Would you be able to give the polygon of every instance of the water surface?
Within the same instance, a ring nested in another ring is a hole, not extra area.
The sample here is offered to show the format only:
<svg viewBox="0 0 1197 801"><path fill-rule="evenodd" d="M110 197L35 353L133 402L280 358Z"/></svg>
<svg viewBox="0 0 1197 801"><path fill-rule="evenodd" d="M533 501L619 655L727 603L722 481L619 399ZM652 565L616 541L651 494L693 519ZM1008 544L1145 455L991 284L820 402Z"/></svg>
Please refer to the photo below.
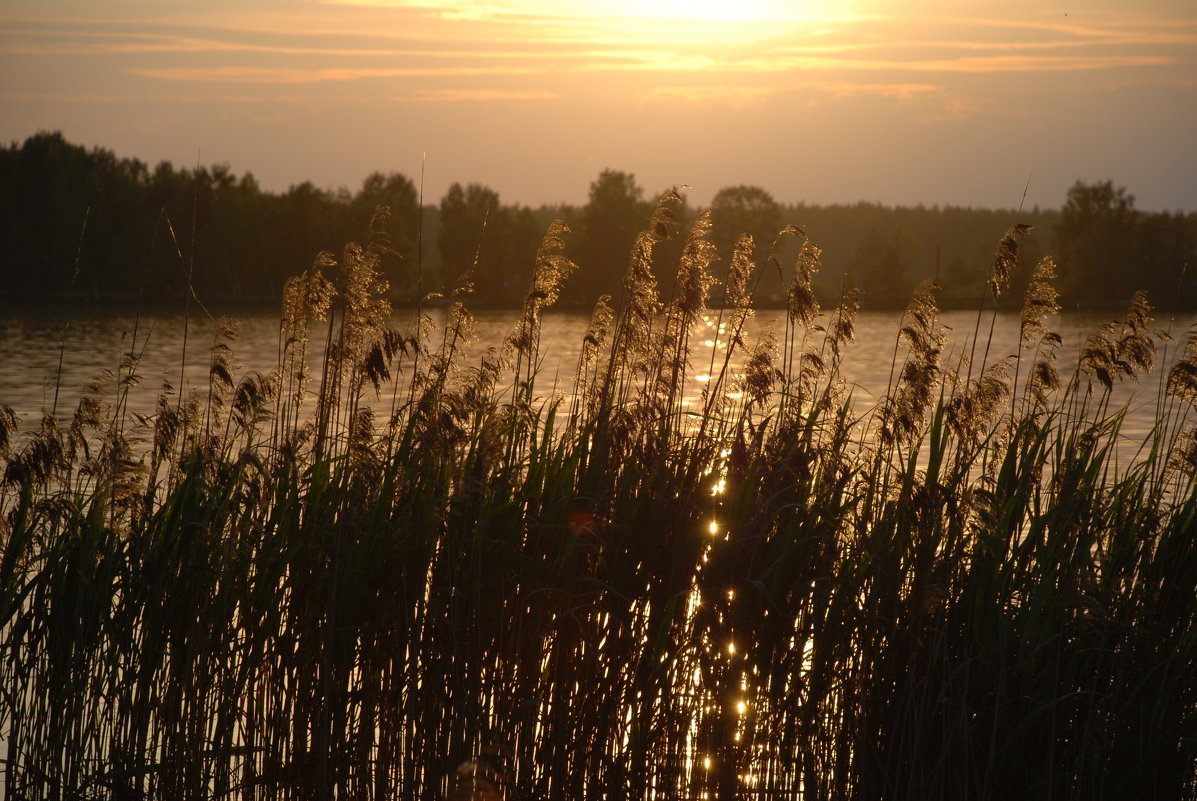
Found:
<svg viewBox="0 0 1197 801"><path fill-rule="evenodd" d="M85 386L106 371L117 373L124 354L133 350L139 356L138 385L130 396L129 410L149 415L162 382L169 381L176 394L181 382L185 391L206 388L211 347L222 320L233 321L238 333L232 343L236 378L251 372L268 373L279 361L278 313L264 309L243 310L218 318L170 312L137 315L125 310L13 309L0 314L0 401L14 407L25 430L36 424L42 411L56 410L60 418L71 415ZM847 350L841 370L852 391L855 411L865 414L885 392L895 368L895 341L903 313L861 311L856 320L856 340ZM1013 314L983 315L976 345L973 338L979 322L976 312L946 312L939 318L948 336L942 364L953 369L971 355L974 365L1018 352L1018 316ZM544 393L569 391L589 316L564 311L545 314L541 342L543 356L538 389ZM1112 399L1115 405L1128 404L1124 436L1140 439L1154 423L1163 370L1159 364L1141 383L1119 385ZM1072 375L1083 340L1111 315L1070 313L1058 316L1050 324L1064 339L1056 362L1062 381ZM478 312L466 362L475 361L486 348L500 346L517 317L514 311ZM690 376L708 374L713 350L718 347L714 312L710 324L694 330ZM746 339L750 344L771 329L780 339L785 332L783 311L760 311L751 319ZM1197 318L1158 319L1155 324L1178 340ZM410 329L415 312L397 311L392 322L399 330ZM323 335L313 332L310 363L319 365ZM372 401L390 407L394 390L386 390ZM691 399L697 399L702 385L694 379ZM437 327L444 323L443 311L432 312ZM1170 359L1179 346L1174 341L1163 356ZM905 350L897 349L898 367ZM431 340L439 342L439 327Z"/></svg>

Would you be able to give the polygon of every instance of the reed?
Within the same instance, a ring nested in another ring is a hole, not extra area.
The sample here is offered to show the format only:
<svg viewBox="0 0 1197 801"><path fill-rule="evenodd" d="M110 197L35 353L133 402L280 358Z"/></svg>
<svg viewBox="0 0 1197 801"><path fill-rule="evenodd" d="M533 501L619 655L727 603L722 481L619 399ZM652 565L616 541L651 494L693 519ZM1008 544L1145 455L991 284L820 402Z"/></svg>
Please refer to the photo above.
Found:
<svg viewBox="0 0 1197 801"><path fill-rule="evenodd" d="M513 333L490 352L469 351L468 276L460 282L438 343L422 311L410 331L392 331L380 266L386 213L375 215L369 244L321 256L285 289L276 371L237 377L230 334L212 343L209 387L196 394L164 383L153 415L127 417L126 396L136 388L137 342L114 376L98 376L67 421L47 413L36 431L19 436L12 409L0 405L0 753L5 798L436 799L486 780L516 799L1197 798L1197 463L1192 409L1197 403L1197 340L1190 334L1161 379L1158 425L1129 460L1110 390L1153 369L1161 341L1144 297L1086 344L1080 369L1065 383L1056 376L1052 263L1040 262L1028 287L1017 354L992 362L982 340L959 365L945 364L934 285L919 288L897 336L892 385L873 413L858 413L838 371L862 297L847 287L837 308L822 314L809 289L820 251L804 239L793 269L785 329L752 341L745 329L758 270L743 239L718 290L705 217L688 233L670 295L662 299L651 268L654 246L676 234L676 192L666 193L632 252L621 298L600 300L565 394L538 381L540 317L575 267L564 255L565 226L550 227ZM708 363L705 395L687 401L682 388L694 380L690 336L707 318L727 349ZM1012 229L999 242L991 291L1004 292L1022 230ZM319 324L325 355L313 370L309 340ZM396 400L381 425L376 394L388 386Z"/></svg>

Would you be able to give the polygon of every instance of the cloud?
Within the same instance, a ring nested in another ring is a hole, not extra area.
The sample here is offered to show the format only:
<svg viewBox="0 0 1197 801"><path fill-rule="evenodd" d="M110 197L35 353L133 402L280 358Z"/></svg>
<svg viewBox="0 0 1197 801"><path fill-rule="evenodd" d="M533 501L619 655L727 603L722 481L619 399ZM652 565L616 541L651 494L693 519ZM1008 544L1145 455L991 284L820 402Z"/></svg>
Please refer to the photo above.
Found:
<svg viewBox="0 0 1197 801"><path fill-rule="evenodd" d="M645 98L654 101L681 101L701 104L714 102L723 105L747 105L770 97L817 94L837 98L847 98L865 96L881 97L907 101L925 97L942 92L942 87L933 84L917 83L856 83L844 81L809 81L798 84L788 83L782 86L740 85L667 85L653 88L646 93Z"/></svg>
<svg viewBox="0 0 1197 801"><path fill-rule="evenodd" d="M868 95L908 100L943 91L941 86L930 84L921 84L903 83L899 84L883 83L864 83L835 82L814 84L810 86L826 93L839 97L851 97L863 95Z"/></svg>
<svg viewBox="0 0 1197 801"><path fill-rule="evenodd" d="M63 40L0 45L0 53L32 55L146 55L212 53L250 53L288 55L350 56L355 57L404 55L416 52L391 49L376 49L290 46L271 45L256 43L239 43L201 38L148 35L127 35L119 38L131 38L133 41L93 41Z"/></svg>
<svg viewBox="0 0 1197 801"><path fill-rule="evenodd" d="M1082 24L1041 13L1007 18L860 15L840 18L741 21L681 20L669 25L603 14L588 17L587 6L567 0L424 0L317 0L298 9L283 5L221 13L93 19L17 18L0 12L0 53L8 54L12 76L48 74L48 65L61 74L87 75L91 89L131 76L176 84L206 85L206 91L253 92L252 86L297 87L356 83L359 93L411 103L534 102L565 96L603 100L625 96L652 102L734 105L759 103L802 85L825 100L853 97L888 98L967 113L991 101L982 75L1101 73L1086 83L1090 92L1135 82L1181 85L1192 78L1197 21L1103 18L1089 13ZM22 89L20 79L0 77L0 89ZM953 101L938 85L952 77ZM400 98L392 86L377 85L404 79Z"/></svg>
<svg viewBox="0 0 1197 801"><path fill-rule="evenodd" d="M87 26L83 29L38 26L12 29L0 35L0 54L19 56L131 57L143 69L163 70L184 59L194 65L201 56L208 66L243 67L257 64L229 64L232 59L307 67L315 58L322 64L333 62L340 68L383 65L387 68L427 66L429 62L451 62L458 67L479 63L505 62L530 66L551 64L548 68L587 66L634 60L627 50L643 47L640 43L578 39L558 36L527 37L477 36L465 31L439 34L427 29L369 30L342 28L296 32L284 27L214 29L203 25L174 25L172 33L161 23L132 23L122 26Z"/></svg>
<svg viewBox="0 0 1197 801"><path fill-rule="evenodd" d="M1165 56L1014 56L1000 55L977 57L901 62L873 62L849 63L841 66L868 69L903 69L917 71L976 73L1033 72L1085 71L1137 67L1167 66L1175 63L1175 59Z"/></svg>
<svg viewBox="0 0 1197 801"><path fill-rule="evenodd" d="M679 101L685 103L703 105L716 102L721 105L744 106L760 101L776 93L776 88L757 86L719 86L661 86L650 89L642 98L648 102L672 102Z"/></svg>
<svg viewBox="0 0 1197 801"><path fill-rule="evenodd" d="M181 104L240 103L261 105L262 96L246 94L210 94L190 95L175 93L163 94L123 93L71 92L0 92L0 103L23 104L43 104L52 106L73 105L93 105L132 104L143 105L147 103ZM309 103L311 98L304 95L288 95L276 94L271 97L272 102Z"/></svg>
<svg viewBox="0 0 1197 801"><path fill-rule="evenodd" d="M355 81L380 78L502 75L528 75L538 71L530 68L508 67L379 68L307 68L223 66L213 67L130 68L128 72L137 76L171 81L258 84L302 84Z"/></svg>
<svg viewBox="0 0 1197 801"><path fill-rule="evenodd" d="M455 103L468 102L487 102L520 103L534 101L547 101L557 99L558 95L545 91L524 91L449 89L440 90L421 90L413 96L392 98L397 102Z"/></svg>

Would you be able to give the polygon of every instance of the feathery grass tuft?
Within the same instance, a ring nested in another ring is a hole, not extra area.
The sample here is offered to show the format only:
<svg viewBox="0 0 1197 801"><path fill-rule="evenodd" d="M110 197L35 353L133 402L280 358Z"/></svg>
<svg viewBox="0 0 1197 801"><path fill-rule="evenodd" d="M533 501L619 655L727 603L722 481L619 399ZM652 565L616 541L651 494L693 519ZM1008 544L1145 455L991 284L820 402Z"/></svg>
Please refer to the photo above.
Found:
<svg viewBox="0 0 1197 801"><path fill-rule="evenodd" d="M677 234L678 192L665 193L630 255L621 298L597 303L567 395L539 392L541 318L573 271L563 224L549 227L511 335L488 350L470 349L469 273L455 287L439 333L421 309L410 331L393 330L384 292L385 212L375 215L368 244L321 256L285 287L275 370L239 376L230 332L215 338L204 393L163 382L151 415L126 415L128 393L138 391L135 354L88 385L72 417L48 415L23 436L11 408L0 404L0 739L4 798L306 799L325 798L926 798L1197 798L1197 436L1197 336L1190 333L1164 375L1158 425L1130 460L1111 388L1159 368L1161 342L1145 297L1086 341L1077 374L1062 385L1056 372L1054 264L1040 260L1024 297L1017 352L1004 358L946 365L934 284L919 286L897 332L891 385L871 415L857 412L839 371L863 296L852 288L825 314L810 289L821 251L791 225L778 235L801 237L782 332L747 335L757 277L778 262L753 263L753 239L741 237L717 292L706 216L687 233L674 279L662 298L652 266L656 245ZM999 242L990 294L1004 293L1025 226L1014 226ZM715 332L696 377L690 339L706 325Z"/></svg>

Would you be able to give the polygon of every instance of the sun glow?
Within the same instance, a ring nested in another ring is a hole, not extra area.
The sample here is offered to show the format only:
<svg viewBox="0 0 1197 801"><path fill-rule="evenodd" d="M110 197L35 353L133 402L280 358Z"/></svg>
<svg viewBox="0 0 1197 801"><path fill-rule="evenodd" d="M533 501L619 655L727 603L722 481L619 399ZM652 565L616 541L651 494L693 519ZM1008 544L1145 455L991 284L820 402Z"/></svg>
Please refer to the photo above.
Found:
<svg viewBox="0 0 1197 801"><path fill-rule="evenodd" d="M621 16L660 17L681 19L742 20L764 19L780 16L780 9L767 0L740 0L736 2L727 2L727 0L638 0L634 2L604 3L604 7Z"/></svg>
<svg viewBox="0 0 1197 801"><path fill-rule="evenodd" d="M483 18L510 15L530 15L560 18L580 17L603 18L738 21L744 22L786 19L800 16L802 12L795 13L794 5L778 0L739 0L733 3L726 0L605 0L599 3L591 0L464 0L323 0L333 5L355 5L379 7L407 7L467 18Z"/></svg>

